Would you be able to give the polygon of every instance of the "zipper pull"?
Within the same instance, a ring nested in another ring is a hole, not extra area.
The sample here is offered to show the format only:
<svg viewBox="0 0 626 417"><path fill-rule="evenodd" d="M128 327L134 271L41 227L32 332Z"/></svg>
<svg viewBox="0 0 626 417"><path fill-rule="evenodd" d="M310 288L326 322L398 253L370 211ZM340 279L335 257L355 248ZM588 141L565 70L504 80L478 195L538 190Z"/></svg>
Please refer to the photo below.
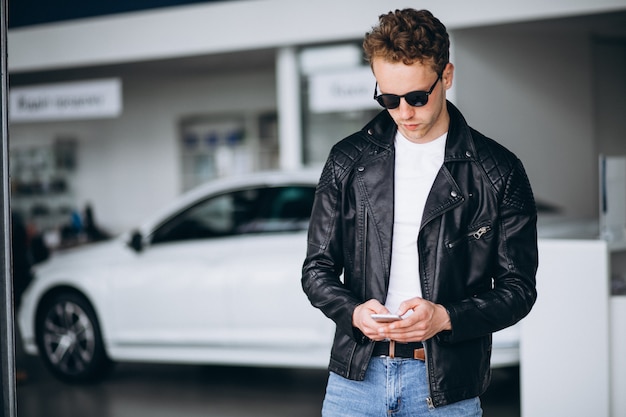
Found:
<svg viewBox="0 0 626 417"><path fill-rule="evenodd" d="M432 398L431 397L427 397L426 399L427 405L429 410L433 410L435 408L433 404Z"/></svg>
<svg viewBox="0 0 626 417"><path fill-rule="evenodd" d="M486 226L484 226L480 228L472 234L473 237L478 240L479 239L490 229Z"/></svg>

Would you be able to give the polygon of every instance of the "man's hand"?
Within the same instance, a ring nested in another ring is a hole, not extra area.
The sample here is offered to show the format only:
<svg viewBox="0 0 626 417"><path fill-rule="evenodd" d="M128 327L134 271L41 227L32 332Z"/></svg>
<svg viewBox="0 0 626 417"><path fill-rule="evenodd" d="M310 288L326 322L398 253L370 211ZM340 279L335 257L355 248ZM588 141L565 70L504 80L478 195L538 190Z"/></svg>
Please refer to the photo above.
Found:
<svg viewBox="0 0 626 417"><path fill-rule="evenodd" d="M441 305L417 297L406 301L401 304L398 313L405 318L401 320L385 324L374 321L370 316L374 313L390 313L378 300L370 300L356 308L353 314L353 325L361 330L364 335L372 340L378 341L388 339L404 343L428 340L443 330L451 330L450 318L445 308Z"/></svg>
<svg viewBox="0 0 626 417"><path fill-rule="evenodd" d="M352 320L353 326L357 327L365 336L372 340L379 341L384 340L386 337L380 334L379 328L381 327L381 323L374 321L371 317L372 314L385 314L389 313L388 309L377 300L373 299L357 306L353 313Z"/></svg>

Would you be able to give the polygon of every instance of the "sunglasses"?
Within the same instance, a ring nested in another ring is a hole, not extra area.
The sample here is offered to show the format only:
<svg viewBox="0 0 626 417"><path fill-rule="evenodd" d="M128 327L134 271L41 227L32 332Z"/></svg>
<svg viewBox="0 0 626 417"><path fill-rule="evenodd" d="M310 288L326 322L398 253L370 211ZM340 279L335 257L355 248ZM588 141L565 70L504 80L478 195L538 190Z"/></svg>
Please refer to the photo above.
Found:
<svg viewBox="0 0 626 417"><path fill-rule="evenodd" d="M428 98L434 89L437 83L441 78L440 74L437 79L428 91L415 91L409 92L403 95L389 94L376 94L378 89L378 84L375 85L374 98L384 109L396 109L400 104L400 99L404 98L409 105L416 107L420 107L426 105L428 102Z"/></svg>

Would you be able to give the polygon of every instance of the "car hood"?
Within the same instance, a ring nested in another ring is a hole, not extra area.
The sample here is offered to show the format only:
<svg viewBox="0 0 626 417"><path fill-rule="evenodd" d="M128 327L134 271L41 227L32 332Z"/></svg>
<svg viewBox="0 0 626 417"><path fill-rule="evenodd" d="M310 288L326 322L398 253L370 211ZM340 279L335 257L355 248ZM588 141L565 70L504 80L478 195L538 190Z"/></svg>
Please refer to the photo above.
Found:
<svg viewBox="0 0 626 417"><path fill-rule="evenodd" d="M114 239L108 241L92 243L73 248L57 250L52 253L49 259L39 264L34 267L35 275L39 272L48 272L59 269L68 270L71 266L72 270L78 267L87 268L113 261L120 258L120 256L129 256L132 251L121 239Z"/></svg>

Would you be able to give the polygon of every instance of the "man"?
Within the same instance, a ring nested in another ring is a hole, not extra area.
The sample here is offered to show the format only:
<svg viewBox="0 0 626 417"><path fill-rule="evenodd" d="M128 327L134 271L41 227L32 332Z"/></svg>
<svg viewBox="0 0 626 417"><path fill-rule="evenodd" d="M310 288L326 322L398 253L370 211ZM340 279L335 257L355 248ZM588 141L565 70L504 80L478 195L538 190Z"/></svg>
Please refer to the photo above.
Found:
<svg viewBox="0 0 626 417"><path fill-rule="evenodd" d="M452 86L454 67L449 61L449 38L444 25L429 12L406 9L380 16L379 24L365 35L364 49L376 79L375 98L385 109L361 130L333 146L319 181L309 229L307 256L303 265L302 286L312 304L338 325L329 364L330 373L322 412L324 416L358 416L409 415L482 416L479 398L490 382L491 333L514 324L527 315L536 299L535 278L537 266L536 209L530 185L521 162L511 152L468 126L460 112L446 100L446 90ZM375 321L371 314L396 313L402 320L386 323Z"/></svg>

